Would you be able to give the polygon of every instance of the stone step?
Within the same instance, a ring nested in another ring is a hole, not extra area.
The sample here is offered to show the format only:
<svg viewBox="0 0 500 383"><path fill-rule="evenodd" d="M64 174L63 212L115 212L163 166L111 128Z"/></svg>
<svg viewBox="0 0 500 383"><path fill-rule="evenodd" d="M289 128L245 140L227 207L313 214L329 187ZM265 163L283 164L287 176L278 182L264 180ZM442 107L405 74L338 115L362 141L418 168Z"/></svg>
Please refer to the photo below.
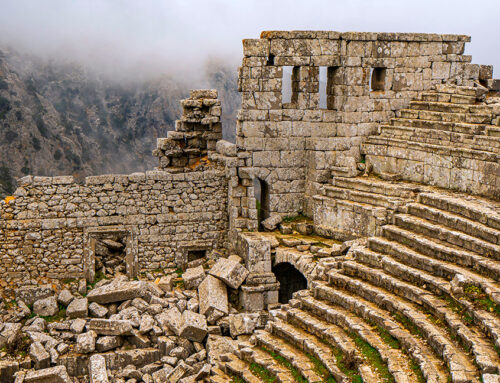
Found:
<svg viewBox="0 0 500 383"><path fill-rule="evenodd" d="M418 252L433 258L457 264L471 269L478 273L496 280L500 279L500 268L496 261L483 257L471 252L454 248L444 244L434 239L429 238L411 231L406 230L400 227L392 225L387 225L382 228L384 237L402 244Z"/></svg>
<svg viewBox="0 0 500 383"><path fill-rule="evenodd" d="M485 93L484 92L483 88L475 87L460 86L445 84L436 84L436 91L440 93L454 94L459 95L471 96L477 97Z"/></svg>
<svg viewBox="0 0 500 383"><path fill-rule="evenodd" d="M418 217L405 214L398 214L394 216L394 224L399 227L433 238L451 245L459 247L497 261L500 261L500 246L462 232L454 230L442 225L428 221Z"/></svg>
<svg viewBox="0 0 500 383"><path fill-rule="evenodd" d="M359 177L351 178L335 177L331 180L333 185L339 188L378 194L390 197L396 197L404 199L413 199L419 191L418 186L403 183L384 181L374 177Z"/></svg>
<svg viewBox="0 0 500 383"><path fill-rule="evenodd" d="M446 102L424 101L415 100L410 102L409 109L416 110L424 110L436 112L455 113L471 113L471 106L464 104L457 104Z"/></svg>
<svg viewBox="0 0 500 383"><path fill-rule="evenodd" d="M290 308L286 310L287 316L286 320L290 323L303 329L304 330L321 338L327 342L332 346L340 350L343 356L342 360L348 367L358 365L361 363L361 358L355 345L351 338L346 335L344 331L339 326L329 323L321 318L316 317L298 308Z"/></svg>
<svg viewBox="0 0 500 383"><path fill-rule="evenodd" d="M210 383L226 383L231 381L231 377L226 374L223 370L218 367L213 366L211 369L211 375L209 379Z"/></svg>
<svg viewBox="0 0 500 383"><path fill-rule="evenodd" d="M435 143L417 142L385 136L369 136L362 146L362 152L365 154L382 156L386 156L389 149L392 153L399 148L408 149L405 151L398 151L400 158L414 160L419 155L428 155L426 154L419 154L418 152L457 157L457 156L469 159L491 162L496 165L500 160L500 154L490 150L467 147L466 143L461 146L445 145L442 143Z"/></svg>
<svg viewBox="0 0 500 383"><path fill-rule="evenodd" d="M431 92L424 92L421 96L422 101L445 102L450 102L456 104L476 104L476 96L469 96L454 94L447 93Z"/></svg>
<svg viewBox="0 0 500 383"><path fill-rule="evenodd" d="M316 298L301 297L302 309L311 311L314 315L325 318L330 322L338 325L353 333L360 335L366 341L370 338L366 335L373 332L371 323L375 323L386 330L393 337L399 341L402 347L418 364L427 382L442 382L447 381L447 374L443 363L423 340L410 334L404 327L393 319L388 313L377 306L357 296L354 297L331 287L326 282L316 281L311 284ZM384 345L383 350L388 346Z"/></svg>
<svg viewBox="0 0 500 383"><path fill-rule="evenodd" d="M289 343L300 349L304 352L314 356L322 363L337 382L347 382L348 380L347 376L341 372L336 363L336 359L332 352L331 348L325 344L320 342L316 336L308 333L285 322L280 320L269 321L270 332L280 338L284 339Z"/></svg>
<svg viewBox="0 0 500 383"><path fill-rule="evenodd" d="M233 355L226 355L231 360L225 363L224 366L226 374L231 375L237 376L243 379L247 383L261 383L261 379L251 373L250 369L248 364Z"/></svg>
<svg viewBox="0 0 500 383"><path fill-rule="evenodd" d="M247 347L240 350L242 359L249 363L249 364L254 363L264 367L276 378L278 382L283 383L295 383L295 379L291 373L289 369L283 366L274 359L271 355L256 347Z"/></svg>
<svg viewBox="0 0 500 383"><path fill-rule="evenodd" d="M340 188L338 187L325 185L324 187L325 196L339 200L345 200L353 202L367 204L396 210L404 204L404 200L396 197L390 197L380 194L372 193L361 191Z"/></svg>
<svg viewBox="0 0 500 383"><path fill-rule="evenodd" d="M380 126L380 134L387 136L403 137L412 139L414 141L419 141L415 138L434 140L441 140L461 144L463 143L471 145L475 143L475 136L472 134L452 132L443 130L412 127L385 125Z"/></svg>
<svg viewBox="0 0 500 383"><path fill-rule="evenodd" d="M311 383L316 382L322 382L322 377L315 372L315 366L303 352L287 343L282 339L264 330L259 330L254 333L257 344L281 356L285 359L307 380Z"/></svg>
<svg viewBox="0 0 500 383"><path fill-rule="evenodd" d="M330 285L343 289L352 294L358 295L363 298L375 304L388 312L401 315L419 329L420 332L437 354L443 357L447 364L451 375L452 381L461 381L478 382L478 372L476 368L463 351L455 345L446 332L432 323L427 316L415 308L412 304L404 302L401 298L384 290L336 272L328 273Z"/></svg>
<svg viewBox="0 0 500 383"><path fill-rule="evenodd" d="M394 276L405 281L416 285L438 295L451 294L451 289L450 282L447 280L425 272L420 269L410 267L394 259L387 255L365 248L358 248L353 251L354 260L358 262L376 269L381 269Z"/></svg>
<svg viewBox="0 0 500 383"><path fill-rule="evenodd" d="M497 230L500 230L500 203L495 201L469 196L454 196L445 194L433 193L420 193L418 197L418 202L423 204L456 214L483 224Z"/></svg>
<svg viewBox="0 0 500 383"><path fill-rule="evenodd" d="M499 373L500 361L491 341L478 331L475 327L470 324L466 326L458 315L449 308L447 302L412 284L400 280L389 274L384 271L370 268L358 263L349 261L343 263L342 272L346 275L366 281L370 286L374 286L395 295L421 306L436 317L440 319L451 333L460 340L462 344L466 345L467 349L471 349L472 353L475 357L476 364L480 367L482 373Z"/></svg>
<svg viewBox="0 0 500 383"><path fill-rule="evenodd" d="M391 126L398 126L420 128L447 131L451 132L468 134L479 135L484 134L486 129L490 125L480 124L473 124L461 122L451 122L419 119L391 118Z"/></svg>
<svg viewBox="0 0 500 383"><path fill-rule="evenodd" d="M381 237L373 237L368 240L368 247L376 252L386 254L401 263L410 267L430 273L439 280L444 279L450 281L454 279L457 275L463 276L473 284L482 288L495 302L500 303L500 283L493 279L488 278L458 265L455 260L450 262L434 258L417 252L413 249L391 240ZM442 286L446 291L448 287L440 282L437 286Z"/></svg>
<svg viewBox="0 0 500 383"><path fill-rule="evenodd" d="M385 137L409 141L416 143L422 143L443 146L449 146L460 147L466 149L495 153L500 154L500 138L477 135L473 136L468 134L449 132L438 130L397 126L380 126L380 137Z"/></svg>
<svg viewBox="0 0 500 383"><path fill-rule="evenodd" d="M493 244L500 244L500 231L489 227L483 224L453 213L426 205L418 203L411 203L407 205L408 209L408 213L413 215L465 233L474 237L484 240Z"/></svg>
<svg viewBox="0 0 500 383"><path fill-rule="evenodd" d="M454 113L425 110L406 109L402 109L396 112L396 117L411 119L418 119L449 122L480 124L492 124L492 120L494 116L492 113L464 113L466 112L458 113Z"/></svg>

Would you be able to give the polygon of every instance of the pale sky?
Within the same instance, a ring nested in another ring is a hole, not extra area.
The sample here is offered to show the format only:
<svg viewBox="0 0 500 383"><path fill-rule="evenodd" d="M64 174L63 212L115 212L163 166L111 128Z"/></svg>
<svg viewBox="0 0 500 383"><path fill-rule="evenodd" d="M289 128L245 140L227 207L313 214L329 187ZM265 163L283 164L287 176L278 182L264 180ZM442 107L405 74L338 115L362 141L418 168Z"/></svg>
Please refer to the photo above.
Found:
<svg viewBox="0 0 500 383"><path fill-rule="evenodd" d="M473 55L473 63L494 65L499 78L500 52L499 31L500 0L309 0L128 0L0 0L0 46L8 44L18 49L50 57L60 57L92 65L100 70L132 76L138 73L174 73L187 77L196 76L201 65L210 56L224 60L235 66L241 61L241 39L246 38L258 38L262 30L314 30L447 33L467 34L472 36L472 42L467 44L466 53Z"/></svg>

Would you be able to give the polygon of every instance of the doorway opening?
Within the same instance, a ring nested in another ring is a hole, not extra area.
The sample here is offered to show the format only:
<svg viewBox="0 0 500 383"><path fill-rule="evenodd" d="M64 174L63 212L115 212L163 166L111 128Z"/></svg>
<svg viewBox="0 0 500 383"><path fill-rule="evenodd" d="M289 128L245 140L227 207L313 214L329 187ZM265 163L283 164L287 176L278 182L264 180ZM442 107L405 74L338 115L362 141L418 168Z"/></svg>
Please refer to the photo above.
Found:
<svg viewBox="0 0 500 383"><path fill-rule="evenodd" d="M307 288L307 280L300 271L299 271L291 264L287 262L283 262L276 265L272 268L272 271L275 275L280 284L279 293L279 303L285 304L289 302L293 295L297 291L302 290Z"/></svg>
<svg viewBox="0 0 500 383"><path fill-rule="evenodd" d="M254 190L255 196L258 213L259 231L261 228L261 222L270 217L270 203L269 186L267 182L259 178L254 178Z"/></svg>

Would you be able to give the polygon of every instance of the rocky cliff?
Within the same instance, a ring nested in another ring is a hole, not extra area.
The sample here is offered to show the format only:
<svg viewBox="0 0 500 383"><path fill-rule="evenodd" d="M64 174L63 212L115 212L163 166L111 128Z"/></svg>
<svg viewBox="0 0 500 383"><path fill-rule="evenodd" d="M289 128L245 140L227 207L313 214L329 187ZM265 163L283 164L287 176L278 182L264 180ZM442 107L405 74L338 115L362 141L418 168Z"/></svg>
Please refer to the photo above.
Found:
<svg viewBox="0 0 500 383"><path fill-rule="evenodd" d="M126 82L101 78L79 66L45 61L4 50L0 52L0 195L6 195L14 191L16 178L29 174L38 175L56 175L71 174L79 178L91 174L114 173L127 173L152 169L156 164L156 160L151 154L157 138L166 136L167 131L174 129L174 121L179 116L178 101L187 95L188 86L179 80L164 75L153 80L143 81L132 79ZM240 102L236 87L236 70L211 63L206 68L208 85L219 89L225 112L223 119L227 137L233 134L228 131Z"/></svg>

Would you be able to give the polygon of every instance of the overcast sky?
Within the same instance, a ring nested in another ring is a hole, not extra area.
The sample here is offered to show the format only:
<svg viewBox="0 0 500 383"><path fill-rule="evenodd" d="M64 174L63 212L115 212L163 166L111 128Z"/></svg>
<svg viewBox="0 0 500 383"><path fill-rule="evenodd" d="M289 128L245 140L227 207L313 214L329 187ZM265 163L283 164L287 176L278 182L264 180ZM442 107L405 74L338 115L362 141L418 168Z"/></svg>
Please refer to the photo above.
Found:
<svg viewBox="0 0 500 383"><path fill-rule="evenodd" d="M0 44L8 44L18 49L51 57L60 57L90 64L102 70L131 75L141 72L150 73L175 72L184 76L195 76L201 64L210 56L224 60L236 66L241 59L241 38L258 38L262 30L310 30L409 32L455 33L472 35L472 42L467 45L466 54L472 54L474 63L496 65L496 75L500 77L500 21L500 0L302 0L100 0L0 0Z"/></svg>

